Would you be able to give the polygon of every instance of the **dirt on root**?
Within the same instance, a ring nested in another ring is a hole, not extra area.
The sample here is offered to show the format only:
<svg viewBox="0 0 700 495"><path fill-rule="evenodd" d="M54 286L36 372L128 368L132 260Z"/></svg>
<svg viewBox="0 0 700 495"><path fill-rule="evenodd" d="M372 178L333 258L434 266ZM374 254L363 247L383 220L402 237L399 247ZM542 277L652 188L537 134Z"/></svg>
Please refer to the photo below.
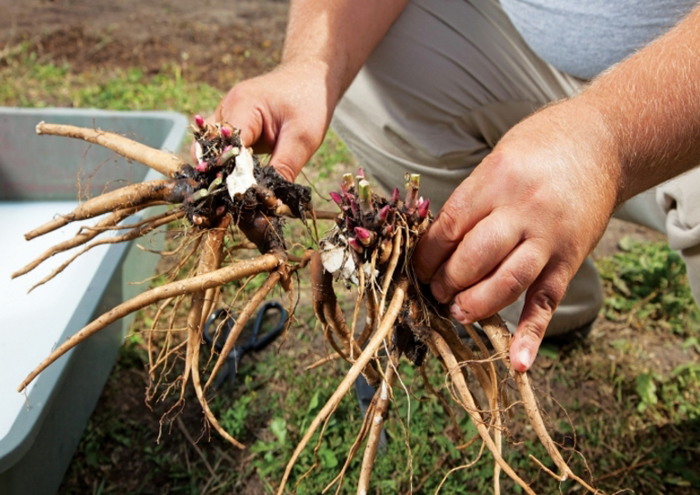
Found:
<svg viewBox="0 0 700 495"><path fill-rule="evenodd" d="M68 61L76 72L92 68L138 67L147 72L159 72L164 66L178 64L188 78L226 89L238 79L250 77L271 69L280 59L289 2L282 0L258 0L240 1L206 0L199 2L176 0L145 2L134 0L77 2L73 0L27 0L23 2L0 0L0 61L22 42L29 43L39 55L58 62Z"/></svg>

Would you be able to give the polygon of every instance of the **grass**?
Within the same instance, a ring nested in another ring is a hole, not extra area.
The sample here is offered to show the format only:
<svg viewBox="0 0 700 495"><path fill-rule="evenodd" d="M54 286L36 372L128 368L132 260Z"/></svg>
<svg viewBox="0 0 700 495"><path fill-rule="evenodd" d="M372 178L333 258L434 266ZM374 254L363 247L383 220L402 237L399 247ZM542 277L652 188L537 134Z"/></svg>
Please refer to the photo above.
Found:
<svg viewBox="0 0 700 495"><path fill-rule="evenodd" d="M37 107L55 106L62 107L99 108L115 110L175 110L189 115L214 110L223 93L209 85L184 80L178 65L174 64L153 75L145 75L140 68L103 70L93 70L76 74L67 63L58 64L50 61L41 61L34 52L25 47L0 70L0 101L4 106Z"/></svg>
<svg viewBox="0 0 700 495"><path fill-rule="evenodd" d="M610 492L629 487L637 493L696 494L700 487L697 465L700 460L700 367L697 363L700 346L699 312L690 295L681 259L664 245L622 241L620 254L598 261L606 292L604 315L586 340L544 345L532 374L556 441L580 451L568 450L577 470L587 476L581 454L591 467L598 486ZM303 430L340 380L346 365L336 363L307 373L300 370L324 351L307 302L300 300L295 324L284 346L244 359L235 390L222 392L211 404L226 429L250 446L243 452L231 448L218 438L202 432L201 414L191 397L180 422L168 423L159 441L161 405L151 412L142 402L145 382L143 341L137 335L127 340L97 408L87 426L60 493L272 493ZM74 73L69 65L54 64L24 50L0 69L0 105L38 106L53 105L124 109L173 109L188 113L213 109L219 99L220 90L182 78L175 65L150 76L137 69ZM462 440L440 403L426 388L416 369L404 362L400 370L406 389L397 388L392 420L387 425L388 449L378 458L373 479L378 493L433 493L448 471L477 457L477 446L459 451L454 446ZM292 485L299 481L297 493L319 493L338 473L363 418L352 394L344 399L328 424L316 454L307 447L293 473ZM506 459L542 493L575 493L574 486L566 483L559 487L528 459L527 454L545 457L515 411ZM350 154L331 133L306 170L308 180L325 194L342 170L355 167ZM441 493L490 493L492 464L486 456L472 468L455 471L446 480ZM358 460L352 461L341 493L350 492L357 470ZM431 384L447 397L442 374L433 369ZM456 420L467 439L475 432L461 413ZM148 323L148 311L136 318L135 329ZM518 489L504 480L504 493L518 493ZM302 475L316 463L314 473L302 480ZM351 306L352 296L340 298Z"/></svg>

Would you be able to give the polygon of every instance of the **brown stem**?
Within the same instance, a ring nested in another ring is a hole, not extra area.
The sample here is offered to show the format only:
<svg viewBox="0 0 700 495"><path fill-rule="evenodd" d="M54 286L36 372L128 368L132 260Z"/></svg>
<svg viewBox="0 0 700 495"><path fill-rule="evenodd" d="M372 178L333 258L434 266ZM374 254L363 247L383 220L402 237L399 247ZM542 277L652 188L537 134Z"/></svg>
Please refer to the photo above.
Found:
<svg viewBox="0 0 700 495"><path fill-rule="evenodd" d="M509 354L511 336L505 324L498 314L479 322L497 352L513 378L520 394L528 418L532 427L561 474L556 477L559 481L563 481L570 477L576 481L589 491L596 493L595 489L589 485L572 471L562 456L547 430L539 410L536 398L528 379L527 373L515 371L510 365Z"/></svg>
<svg viewBox="0 0 700 495"><path fill-rule="evenodd" d="M38 135L46 134L81 139L107 148L127 158L141 163L155 170L168 177L172 177L185 165L184 161L175 154L156 149L150 147L114 133L97 129L83 128L70 125L50 124L41 122L35 127Z"/></svg>
<svg viewBox="0 0 700 495"><path fill-rule="evenodd" d="M375 394L379 397L371 417L371 422L367 441L360 470L360 475L358 483L357 494L362 495L369 493L369 483L377 452L382 430L387 416L388 408L390 402L391 392L396 375L396 368L398 365L398 355L394 352L388 361L384 376L380 386Z"/></svg>
<svg viewBox="0 0 700 495"><path fill-rule="evenodd" d="M498 448L489 434L472 396L468 388L460 366L450 348L443 338L437 332L431 331L430 338L435 348L439 352L439 356L443 359L454 384L463 403L464 408L470 416L479 434L496 461L507 475L520 486L524 491L530 495L535 495L535 493L524 480L519 477L502 457L499 453Z"/></svg>
<svg viewBox="0 0 700 495"><path fill-rule="evenodd" d="M100 233L100 229L111 226L116 226L120 221L137 212L139 208L136 207L132 208L127 208L116 211L101 220L90 231L81 231L72 238L56 245L48 249L41 255L24 267L18 270L11 275L13 279L27 273L35 268L47 259L57 254L81 245L89 241L95 237Z"/></svg>
<svg viewBox="0 0 700 495"><path fill-rule="evenodd" d="M452 323L438 316L435 316L430 319L432 328L439 333L456 355L459 361L467 363L487 395L490 403L493 395L492 391L494 386L491 379L480 362L478 362L476 357L473 352L460 338L455 331Z"/></svg>
<svg viewBox="0 0 700 495"><path fill-rule="evenodd" d="M54 270L48 275L29 289L28 293L49 281L66 269L73 261L83 254L96 246L126 242L136 239L145 235L161 226L182 218L185 211L179 210L176 212L143 225L128 232L122 235L98 240L91 243L86 246Z"/></svg>
<svg viewBox="0 0 700 495"><path fill-rule="evenodd" d="M301 453L306 446L318 427L337 406L342 398L346 394L361 372L369 363L392 329L395 321L403 305L408 283L405 278L401 278L396 284L394 294L384 317L380 323L376 332L334 393L314 419L305 435L299 443L287 465L277 493L278 495L282 495L293 466Z"/></svg>
<svg viewBox="0 0 700 495"><path fill-rule="evenodd" d="M241 278L273 269L283 261L283 257L279 254L266 254L250 260L239 261L234 264L209 273L174 282L146 291L119 305L90 323L59 346L34 370L25 379L18 388L20 392L42 371L71 348L104 328L113 322L131 313L151 304L167 298L222 285Z"/></svg>
<svg viewBox="0 0 700 495"><path fill-rule="evenodd" d="M185 366L182 376L181 392L179 401L184 401L186 386L192 370L194 357L198 358L198 354L202 339L202 312L205 302L205 294L210 287L202 287L192 292L190 310L188 314L187 325L188 333ZM200 257L197 268L196 276L203 276L211 273L219 268L222 261L223 241L230 218L226 216L220 223L219 228L208 230L205 235Z"/></svg>
<svg viewBox="0 0 700 495"><path fill-rule="evenodd" d="M402 247L402 229L398 228L394 234L392 252L384 277L382 285L382 291L378 311L379 318L383 316L385 302L389 287L395 271L398 265L398 262Z"/></svg>
<svg viewBox="0 0 700 495"><path fill-rule="evenodd" d="M361 354L362 350L354 339L347 325L333 288L333 278L331 273L325 270L322 263L320 251L316 251L311 258L309 270L312 283L312 298L314 310L319 320L324 327L324 333L327 333L328 324L342 341L345 347L345 352L338 348L330 338L329 341L337 352L352 364L352 360L347 358L347 353L356 356ZM376 370L370 366L363 370L363 375L371 385L376 386L380 383L380 378Z"/></svg>
<svg viewBox="0 0 700 495"><path fill-rule="evenodd" d="M189 179L181 179L179 180L156 180L134 184L112 191L90 199L81 204L68 214L59 216L37 228L25 234L25 239L29 240L62 227L72 222L92 218L113 211L126 208L139 207L139 210L145 208L151 201L165 201L171 203L181 203L193 188L193 181Z"/></svg>

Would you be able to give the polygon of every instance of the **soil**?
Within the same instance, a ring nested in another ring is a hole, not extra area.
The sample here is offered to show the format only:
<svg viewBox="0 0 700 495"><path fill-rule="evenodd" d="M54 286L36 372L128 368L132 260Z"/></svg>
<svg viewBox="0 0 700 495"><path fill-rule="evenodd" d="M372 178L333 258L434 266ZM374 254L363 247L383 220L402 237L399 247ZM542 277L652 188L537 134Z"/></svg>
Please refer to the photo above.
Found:
<svg viewBox="0 0 700 495"><path fill-rule="evenodd" d="M57 61L69 61L76 71L97 67L142 67L145 71L158 72L165 65L176 63L185 67L188 76L226 90L238 78L252 76L273 68L279 59L285 30L288 2L283 0L205 0L198 2L183 0L164 0L148 2L133 0L80 2L73 0L27 0L23 2L0 0L0 46L9 49L22 41L35 45L39 53ZM4 52L0 48L0 60Z"/></svg>

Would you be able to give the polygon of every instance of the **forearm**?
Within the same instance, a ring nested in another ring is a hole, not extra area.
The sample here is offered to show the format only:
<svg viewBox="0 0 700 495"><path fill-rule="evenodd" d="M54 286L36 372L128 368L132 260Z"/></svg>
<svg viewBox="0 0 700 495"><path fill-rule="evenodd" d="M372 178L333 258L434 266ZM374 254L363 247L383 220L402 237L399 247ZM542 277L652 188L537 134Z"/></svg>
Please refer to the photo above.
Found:
<svg viewBox="0 0 700 495"><path fill-rule="evenodd" d="M696 9L668 33L595 80L576 100L595 109L603 118L605 132L616 155L611 159L619 165L618 190L618 204L640 192L692 168L700 163L700 7Z"/></svg>
<svg viewBox="0 0 700 495"><path fill-rule="evenodd" d="M327 73L327 82L330 97L337 103L375 46L381 40L409 0L293 0L291 5L282 62L306 63L321 66Z"/></svg>

